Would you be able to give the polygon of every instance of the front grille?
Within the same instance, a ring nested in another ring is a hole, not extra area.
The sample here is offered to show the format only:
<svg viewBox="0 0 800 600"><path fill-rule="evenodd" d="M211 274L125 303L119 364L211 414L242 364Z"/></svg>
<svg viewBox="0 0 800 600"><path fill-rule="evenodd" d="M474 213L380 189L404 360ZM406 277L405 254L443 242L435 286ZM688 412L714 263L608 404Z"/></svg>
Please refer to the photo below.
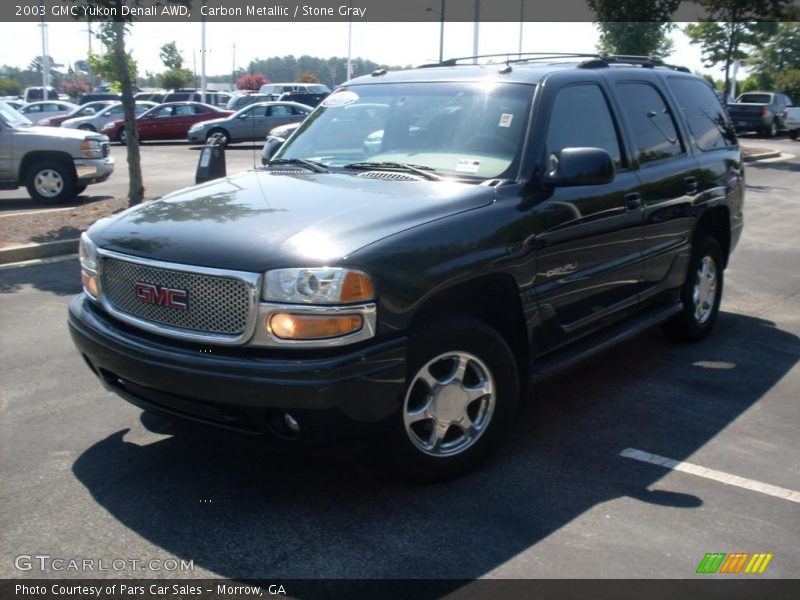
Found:
<svg viewBox="0 0 800 600"><path fill-rule="evenodd" d="M112 258L103 258L101 268L101 286L105 299L116 310L139 319L197 333L232 336L240 336L246 331L251 305L249 283L233 277L199 274L145 265ZM175 308L139 299L133 291L136 283L152 286L157 290L168 289L185 291L185 297L181 297L181 302L185 302L187 308Z"/></svg>
<svg viewBox="0 0 800 600"><path fill-rule="evenodd" d="M110 151L110 143L108 142L102 142L101 144L102 156L104 158L108 156Z"/></svg>

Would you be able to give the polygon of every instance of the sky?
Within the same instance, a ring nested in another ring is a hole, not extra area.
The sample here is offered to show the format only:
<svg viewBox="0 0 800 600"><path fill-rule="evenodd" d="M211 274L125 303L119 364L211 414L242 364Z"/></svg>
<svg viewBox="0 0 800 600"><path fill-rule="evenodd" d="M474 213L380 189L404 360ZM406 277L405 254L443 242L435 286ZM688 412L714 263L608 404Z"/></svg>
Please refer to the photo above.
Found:
<svg viewBox="0 0 800 600"><path fill-rule="evenodd" d="M298 23L277 23L273 22L239 23L208 22L206 26L206 74L211 75L230 74L234 63L234 41L236 68L246 68L251 59L290 55L299 56L306 54L316 57L347 56L349 38L351 43L351 56L391 65L417 65L439 59L440 23L399 23L353 22L351 35L346 22ZM165 43L175 41L184 58L184 67L201 71L201 23L138 23L133 26L129 44L138 63L140 73L164 71L158 49ZM522 50L530 52L595 52L598 34L592 23L552 23L530 22L524 24ZM0 24L0 63L24 68L37 56L42 54L41 29L38 23L4 23ZM87 24L67 22L47 24L49 54L59 63L70 64L85 57L89 46ZM520 23L480 23L479 28L479 54L518 52ZM473 23L445 23L444 58L472 55ZM720 77L720 72L703 68L699 47L691 45L684 34L675 29L672 34L676 50L667 61ZM100 44L95 38L91 44L96 53Z"/></svg>

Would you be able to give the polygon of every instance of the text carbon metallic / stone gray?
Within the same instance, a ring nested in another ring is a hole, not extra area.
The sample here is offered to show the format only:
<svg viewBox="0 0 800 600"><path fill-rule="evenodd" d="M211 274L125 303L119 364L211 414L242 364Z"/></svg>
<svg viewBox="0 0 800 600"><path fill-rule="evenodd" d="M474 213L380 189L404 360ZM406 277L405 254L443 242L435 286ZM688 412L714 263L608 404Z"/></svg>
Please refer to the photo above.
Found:
<svg viewBox="0 0 800 600"><path fill-rule="evenodd" d="M247 327L250 307L248 283L237 278L192 273L148 266L111 258L104 258L102 262L101 288L106 299L117 310L142 320L188 330L195 332L236 336L243 334ZM161 305L156 302L146 302L136 296L133 288L137 283L176 290L185 291L185 309Z"/></svg>

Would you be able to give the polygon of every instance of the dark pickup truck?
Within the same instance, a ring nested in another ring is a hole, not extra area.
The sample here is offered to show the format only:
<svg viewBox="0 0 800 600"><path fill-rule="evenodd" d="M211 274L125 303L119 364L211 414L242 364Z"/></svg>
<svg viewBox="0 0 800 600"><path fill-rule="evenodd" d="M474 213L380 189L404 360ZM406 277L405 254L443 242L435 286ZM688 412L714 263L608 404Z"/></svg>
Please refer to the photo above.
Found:
<svg viewBox="0 0 800 600"><path fill-rule="evenodd" d="M773 138L780 130L786 129L786 124L784 120L784 114L786 110L792 103L788 96L779 93L769 92L749 92L739 96L734 103L728 105L728 112L737 132L756 131Z"/></svg>
<svg viewBox="0 0 800 600"><path fill-rule="evenodd" d="M366 427L382 433L404 471L420 479L446 478L473 467L508 428L530 384L662 322L671 334L690 341L705 338L713 329L723 289L723 272L742 231L744 175L740 149L724 108L706 81L647 58L580 55L522 57L478 66L459 60L399 72L380 71L349 81L325 99L262 168L186 189L97 223L83 235L80 253L84 291L69 304L69 329L86 363L108 389L144 409L242 431L299 439Z"/></svg>

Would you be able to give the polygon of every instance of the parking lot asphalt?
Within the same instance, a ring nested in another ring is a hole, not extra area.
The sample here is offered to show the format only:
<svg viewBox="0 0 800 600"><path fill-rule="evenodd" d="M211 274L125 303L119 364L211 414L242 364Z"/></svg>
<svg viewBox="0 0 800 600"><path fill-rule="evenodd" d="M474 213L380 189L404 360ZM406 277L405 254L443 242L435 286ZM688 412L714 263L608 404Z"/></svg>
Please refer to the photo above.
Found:
<svg viewBox="0 0 800 600"><path fill-rule="evenodd" d="M179 141L169 142L148 142L142 145L141 160L145 186L145 198L150 199L159 197L171 192L194 184L201 146L193 145ZM111 155L115 161L115 172L107 181L87 187L86 192L63 206L67 208L84 203L101 202L108 198L126 197L128 193L127 148L114 142L111 146ZM226 164L229 174L260 166L262 143L241 143L230 145L226 150ZM58 205L37 205L30 199L25 188L21 187L15 190L0 190L0 215L42 210L57 210L63 208Z"/></svg>
<svg viewBox="0 0 800 600"><path fill-rule="evenodd" d="M67 302L80 288L76 259L0 269L0 469L1 577L86 577L86 573L16 571L13 558L21 554L45 553L55 557L140 560L173 558L193 560L194 571L169 572L169 577L293 578L691 578L708 552L766 552L774 555L763 575L739 577L792 578L800 574L800 438L800 366L800 248L796 243L800 220L800 160L794 158L747 165L746 227L726 273L726 289L715 335L699 344L680 345L652 331L535 388L508 439L481 469L453 482L423 486L408 484L384 463L380 440L365 440L319 449L285 448L204 428L176 426L149 416L103 390L72 347L65 322ZM631 449L690 464L688 471L633 459ZM89 573L93 577L164 577L165 572L130 570ZM161 166L176 173L174 163Z"/></svg>

